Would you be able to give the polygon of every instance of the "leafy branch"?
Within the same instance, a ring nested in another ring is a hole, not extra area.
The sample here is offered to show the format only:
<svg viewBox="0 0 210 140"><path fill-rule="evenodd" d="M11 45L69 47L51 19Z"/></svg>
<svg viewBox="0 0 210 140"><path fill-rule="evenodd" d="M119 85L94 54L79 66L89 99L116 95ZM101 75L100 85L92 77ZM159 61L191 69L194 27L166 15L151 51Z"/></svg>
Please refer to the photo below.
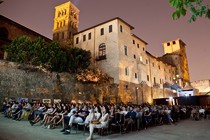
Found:
<svg viewBox="0 0 210 140"><path fill-rule="evenodd" d="M192 14L189 20L188 20L191 24L191 22L195 22L197 18L197 17L201 17L205 16L205 18L210 19L210 10L208 6L203 3L203 0L169 0L170 5L175 8L177 9L175 10L177 11L173 12L172 17L174 20L178 19L182 16L185 16L188 10Z"/></svg>

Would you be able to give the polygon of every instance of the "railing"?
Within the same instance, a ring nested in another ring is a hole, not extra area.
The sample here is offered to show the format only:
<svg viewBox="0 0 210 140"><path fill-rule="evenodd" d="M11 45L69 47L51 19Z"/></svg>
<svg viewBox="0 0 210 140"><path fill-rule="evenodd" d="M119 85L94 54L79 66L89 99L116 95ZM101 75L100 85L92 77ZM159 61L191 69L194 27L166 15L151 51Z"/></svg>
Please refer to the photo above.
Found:
<svg viewBox="0 0 210 140"><path fill-rule="evenodd" d="M98 61L106 59L106 55L102 55L104 56L98 56L96 57L96 61Z"/></svg>
<svg viewBox="0 0 210 140"><path fill-rule="evenodd" d="M155 84L154 82L153 87L155 87L159 88L160 86L160 84L156 83Z"/></svg>

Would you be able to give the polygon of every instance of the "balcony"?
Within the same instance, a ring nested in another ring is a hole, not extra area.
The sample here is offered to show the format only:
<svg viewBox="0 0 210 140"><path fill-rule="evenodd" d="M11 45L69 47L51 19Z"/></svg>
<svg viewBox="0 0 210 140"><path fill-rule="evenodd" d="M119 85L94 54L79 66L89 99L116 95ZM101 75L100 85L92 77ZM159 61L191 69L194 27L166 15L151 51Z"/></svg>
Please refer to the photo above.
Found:
<svg viewBox="0 0 210 140"><path fill-rule="evenodd" d="M106 55L102 55L104 56L98 56L96 57L96 61L100 61L106 59Z"/></svg>
<svg viewBox="0 0 210 140"><path fill-rule="evenodd" d="M153 87L160 88L160 84L156 83L155 84L154 82Z"/></svg>

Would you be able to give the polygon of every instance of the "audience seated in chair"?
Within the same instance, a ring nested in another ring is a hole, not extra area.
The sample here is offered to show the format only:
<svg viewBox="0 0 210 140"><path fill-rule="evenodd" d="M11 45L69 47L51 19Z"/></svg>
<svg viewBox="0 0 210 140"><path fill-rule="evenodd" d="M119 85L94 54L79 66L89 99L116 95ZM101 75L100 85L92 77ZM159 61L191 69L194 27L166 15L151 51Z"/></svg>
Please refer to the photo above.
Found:
<svg viewBox="0 0 210 140"><path fill-rule="evenodd" d="M62 134L66 134L64 135L69 134L70 134L71 128L73 123L80 123L84 122L86 117L88 116L89 112L87 107L86 104L82 110L82 106L80 104L79 108L77 108L73 115L71 115L69 122L69 127L68 128L70 129L66 129L66 131Z"/></svg>
<svg viewBox="0 0 210 140"><path fill-rule="evenodd" d="M89 130L90 134L88 138L86 139L88 140L92 140L93 138L93 133L95 128L103 128L108 127L109 117L109 112L110 114L108 106L104 105L102 108L102 116L97 124L91 122L89 125Z"/></svg>
<svg viewBox="0 0 210 140"><path fill-rule="evenodd" d="M125 126L124 130L127 131L129 126L131 127L132 130L132 124L134 124L136 116L136 113L133 109L133 107L129 107L129 110L125 116Z"/></svg>

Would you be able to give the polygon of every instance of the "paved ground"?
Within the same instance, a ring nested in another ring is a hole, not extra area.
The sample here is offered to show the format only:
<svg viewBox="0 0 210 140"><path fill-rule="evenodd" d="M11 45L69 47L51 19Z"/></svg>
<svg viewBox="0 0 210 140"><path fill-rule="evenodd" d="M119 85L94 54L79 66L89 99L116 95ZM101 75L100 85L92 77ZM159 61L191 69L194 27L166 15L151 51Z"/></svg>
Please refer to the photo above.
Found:
<svg viewBox="0 0 210 140"><path fill-rule="evenodd" d="M108 136L105 136L101 137L97 135L94 135L94 138L98 140L133 140L210 140L210 120L205 120L195 121L189 120L179 121L178 125L166 125L148 128L148 129L125 134L121 135L117 134L113 134ZM52 130L50 129L45 129L40 127L40 125L31 126L27 121L15 121L10 119L4 118L1 113L0 118L0 140L55 140L84 140L87 138L88 134L87 132L84 137L81 131L80 131L76 134L74 130L70 135L64 135L60 132L61 128L57 128Z"/></svg>

